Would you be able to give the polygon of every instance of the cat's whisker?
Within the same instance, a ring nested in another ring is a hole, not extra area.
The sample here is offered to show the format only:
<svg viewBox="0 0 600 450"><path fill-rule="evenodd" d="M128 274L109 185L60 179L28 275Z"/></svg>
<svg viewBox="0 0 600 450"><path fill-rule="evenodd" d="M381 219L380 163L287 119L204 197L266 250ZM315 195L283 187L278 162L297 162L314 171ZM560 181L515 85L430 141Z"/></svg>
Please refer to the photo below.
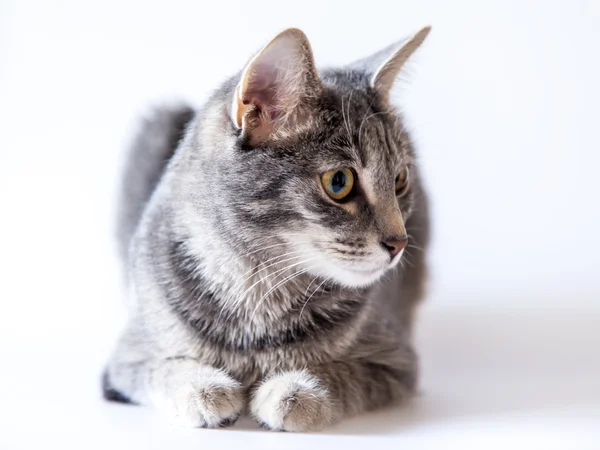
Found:
<svg viewBox="0 0 600 450"><path fill-rule="evenodd" d="M293 279L308 271L314 269L312 268L318 267L318 264L311 266L294 273L291 275L285 278L281 281L271 288L262 296L253 312L252 316L250 318L250 322L254 322L253 321L254 316L263 302L268 296L271 293L280 286Z"/></svg>
<svg viewBox="0 0 600 450"><path fill-rule="evenodd" d="M389 114L385 111L378 111L376 112L371 114L365 117L361 122L361 124L359 128L359 134L358 132L359 138L359 142L361 142L362 130L363 127L365 123L366 122L371 118L376 116L380 114Z"/></svg>
<svg viewBox="0 0 600 450"><path fill-rule="evenodd" d="M413 268L415 267L413 263L409 260L409 257L412 256L406 249L403 254L402 257L400 260L401 263L405 263L409 265L409 266Z"/></svg>
<svg viewBox="0 0 600 450"><path fill-rule="evenodd" d="M242 281L242 285L244 283L253 276L262 271L268 268L281 263L290 260L288 259L280 259L285 258L293 254L303 253L302 249L301 250L293 251L289 252L270 258L265 261L260 262L254 267L243 274L244 277L249 276ZM279 260L271 264L265 266L263 265L275 260ZM295 257L289 258L292 259L297 257L301 257L301 255ZM259 269L262 265L263 267Z"/></svg>
<svg viewBox="0 0 600 450"><path fill-rule="evenodd" d="M301 243L299 244L322 243L326 243L330 241L322 239L314 239L309 236L305 233L279 233L275 236L266 238L260 238L256 239L254 243L258 243L265 242L269 243L274 239L284 237L301 237L306 239L298 241L292 242L281 242L275 245L291 245ZM255 250L251 253L248 253L248 255L263 250L263 248Z"/></svg>
<svg viewBox="0 0 600 450"><path fill-rule="evenodd" d="M352 140L350 131L346 118L344 104L344 96L342 96L341 101L341 108L342 116L345 128L348 134L348 136L351 143Z"/></svg>
<svg viewBox="0 0 600 450"><path fill-rule="evenodd" d="M235 304L239 304L240 302L244 300L246 294L252 290L255 287L261 283L266 281L269 278L273 276L286 271L292 268L318 258L315 256L287 266L281 269L272 272L261 278L253 284L241 294L236 296L236 300Z"/></svg>
<svg viewBox="0 0 600 450"><path fill-rule="evenodd" d="M247 257L262 251L273 248L282 246L289 245L289 244L285 242L281 242L281 243L274 244L254 250L243 255ZM257 240L258 242L256 243L258 243L262 242Z"/></svg>
<svg viewBox="0 0 600 450"><path fill-rule="evenodd" d="M360 145L362 145L362 126L364 122L365 118L369 113L371 111L372 111L373 104L375 101L375 97L371 99L371 100L368 107L365 112L362 119L361 120L361 124L359 128L358 139L359 146Z"/></svg>
<svg viewBox="0 0 600 450"><path fill-rule="evenodd" d="M348 100L346 107L347 105L347 113L346 117L348 118L346 124L349 137L349 141L352 143L353 141L349 117L350 119L350 113L351 99L354 92L355 91L351 91Z"/></svg>
<svg viewBox="0 0 600 450"><path fill-rule="evenodd" d="M259 270L248 277L238 284L238 287L234 288L232 292L223 303L219 316L219 320L225 309L231 309L232 312L239 303L244 299L246 294L252 290L256 286L262 282L266 281L269 278L281 272L284 272L290 268L296 266L297 264L292 264L272 272L261 278L240 294L238 296L237 292L242 289L246 281L247 281L260 272L274 265L280 264L284 262L295 260L302 258L302 254L282 261L278 261L270 265ZM228 314L227 319L231 316ZM253 268L254 271L256 268Z"/></svg>
<svg viewBox="0 0 600 450"><path fill-rule="evenodd" d="M310 238L310 235L305 232L279 232L281 233L276 233L278 234L274 237L287 236L300 236L308 238Z"/></svg>
<svg viewBox="0 0 600 450"><path fill-rule="evenodd" d="M248 281L255 276L269 268L279 265L286 262L296 260L306 256L303 251L293 251L279 257L273 258L265 262L276 260L276 261L262 267L261 268L262 263L252 269L252 273L239 283L241 285L245 284ZM290 255L295 253L295 256L285 257ZM285 259L279 259L283 257ZM285 266L284 268L281 270L285 270Z"/></svg>
<svg viewBox="0 0 600 450"><path fill-rule="evenodd" d="M261 269L244 280L235 288L230 296L233 300L233 304L236 305L243 301L247 294L260 284L266 282L269 278L273 277L277 278L277 274L284 273L291 268L292 268L303 263L303 261L293 264L289 264L283 268L272 271L263 276L259 276L258 280L240 294L237 293L243 288L245 283L253 277L266 270L270 267L284 262L295 261L303 257L303 255L298 255L283 261L279 261Z"/></svg>
<svg viewBox="0 0 600 450"><path fill-rule="evenodd" d="M323 284L332 278L331 276L326 278L322 281L312 293L305 302L301 310L299 316L299 320L302 316L302 314L305 308L309 301L320 288Z"/></svg>
<svg viewBox="0 0 600 450"><path fill-rule="evenodd" d="M424 249L418 242L413 235L409 234L407 235L409 242L409 243L407 247L417 249L421 251L424 251Z"/></svg>
<svg viewBox="0 0 600 450"><path fill-rule="evenodd" d="M306 289L304 295L305 298L308 293L308 291L314 282L315 281L319 278L319 276L315 276L311 281L307 288Z"/></svg>
<svg viewBox="0 0 600 450"><path fill-rule="evenodd" d="M266 282L268 278L272 277L293 267L299 264L302 264L303 261L299 261L301 262L295 264L291 264L278 270L272 272L262 277L243 292L240 294L236 293L243 287L243 283L239 284L228 297L221 307L221 311L219 313L219 320L225 309L229 309L229 313L226 318L227 321L235 311L237 306L245 300L247 292L248 293L262 282Z"/></svg>

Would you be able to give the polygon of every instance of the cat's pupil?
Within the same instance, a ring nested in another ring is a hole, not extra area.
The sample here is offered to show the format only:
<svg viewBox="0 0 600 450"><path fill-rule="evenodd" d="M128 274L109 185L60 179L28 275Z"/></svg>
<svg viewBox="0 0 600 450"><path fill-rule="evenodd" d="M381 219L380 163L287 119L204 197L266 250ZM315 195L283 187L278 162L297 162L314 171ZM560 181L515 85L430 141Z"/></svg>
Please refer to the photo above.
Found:
<svg viewBox="0 0 600 450"><path fill-rule="evenodd" d="M332 178L331 183L331 187L334 193L338 193L339 192L345 187L346 183L346 175L341 171L337 171Z"/></svg>

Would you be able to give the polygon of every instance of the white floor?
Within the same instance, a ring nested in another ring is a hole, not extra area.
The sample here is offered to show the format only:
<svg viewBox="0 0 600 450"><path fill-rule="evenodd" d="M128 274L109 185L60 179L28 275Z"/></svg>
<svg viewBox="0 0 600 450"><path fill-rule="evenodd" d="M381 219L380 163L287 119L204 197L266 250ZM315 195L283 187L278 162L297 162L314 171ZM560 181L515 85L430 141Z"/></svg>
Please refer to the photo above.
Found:
<svg viewBox="0 0 600 450"><path fill-rule="evenodd" d="M458 310L432 301L422 311L419 330L419 346L423 359L422 394L408 407L356 417L322 433L307 435L268 432L260 429L249 419L244 418L232 429L194 430L171 428L149 409L105 403L99 398L99 373L108 348L98 340L97 331L70 336L57 330L41 342L13 341L5 340L0 349L2 368L0 388L0 449L60 448L65 449L151 449L246 448L268 449L292 448L315 449L337 447L364 449L368 445L387 448L529 448L600 449L600 360L597 346L600 342L600 309L578 309L553 306L542 309L513 308L499 309L465 306Z"/></svg>

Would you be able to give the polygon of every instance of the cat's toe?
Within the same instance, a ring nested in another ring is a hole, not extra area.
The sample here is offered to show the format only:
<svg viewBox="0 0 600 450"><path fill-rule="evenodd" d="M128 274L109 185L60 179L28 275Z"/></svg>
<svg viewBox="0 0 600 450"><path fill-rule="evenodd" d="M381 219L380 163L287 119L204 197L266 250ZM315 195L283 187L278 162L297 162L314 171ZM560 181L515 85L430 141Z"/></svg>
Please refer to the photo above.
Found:
<svg viewBox="0 0 600 450"><path fill-rule="evenodd" d="M327 390L321 386L318 380L306 371L293 371L281 373L271 377L258 388L253 397L250 405L252 414L262 427L274 430L300 432L319 430L330 424L333 418L333 411L330 397Z"/></svg>
<svg viewBox="0 0 600 450"><path fill-rule="evenodd" d="M237 414L237 415L226 418L221 421L218 426L221 427L228 427L233 425L236 423L240 416L240 414Z"/></svg>
<svg viewBox="0 0 600 450"><path fill-rule="evenodd" d="M180 382L172 388L158 406L166 412L172 423L183 426L209 428L226 427L234 424L240 416L244 406L244 392L241 384L222 371L212 370L206 373L202 372L180 378Z"/></svg>

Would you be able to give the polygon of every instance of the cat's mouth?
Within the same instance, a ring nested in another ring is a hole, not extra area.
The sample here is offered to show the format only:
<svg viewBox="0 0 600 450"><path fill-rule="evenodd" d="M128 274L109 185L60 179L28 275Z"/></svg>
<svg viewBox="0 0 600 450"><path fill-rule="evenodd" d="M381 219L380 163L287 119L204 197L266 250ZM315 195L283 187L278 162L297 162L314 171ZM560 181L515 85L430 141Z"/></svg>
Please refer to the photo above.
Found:
<svg viewBox="0 0 600 450"><path fill-rule="evenodd" d="M382 252L371 252L363 258L357 258L349 259L347 254L348 252L338 252L327 249L320 248L318 244L303 246L303 243L298 243L296 248L300 251L305 250L308 257L319 262L313 266L307 266L301 265L302 269L308 271L312 274L324 277L349 287L364 287L372 284L381 278L386 272L394 267L399 259L399 255L390 261L389 254Z"/></svg>

